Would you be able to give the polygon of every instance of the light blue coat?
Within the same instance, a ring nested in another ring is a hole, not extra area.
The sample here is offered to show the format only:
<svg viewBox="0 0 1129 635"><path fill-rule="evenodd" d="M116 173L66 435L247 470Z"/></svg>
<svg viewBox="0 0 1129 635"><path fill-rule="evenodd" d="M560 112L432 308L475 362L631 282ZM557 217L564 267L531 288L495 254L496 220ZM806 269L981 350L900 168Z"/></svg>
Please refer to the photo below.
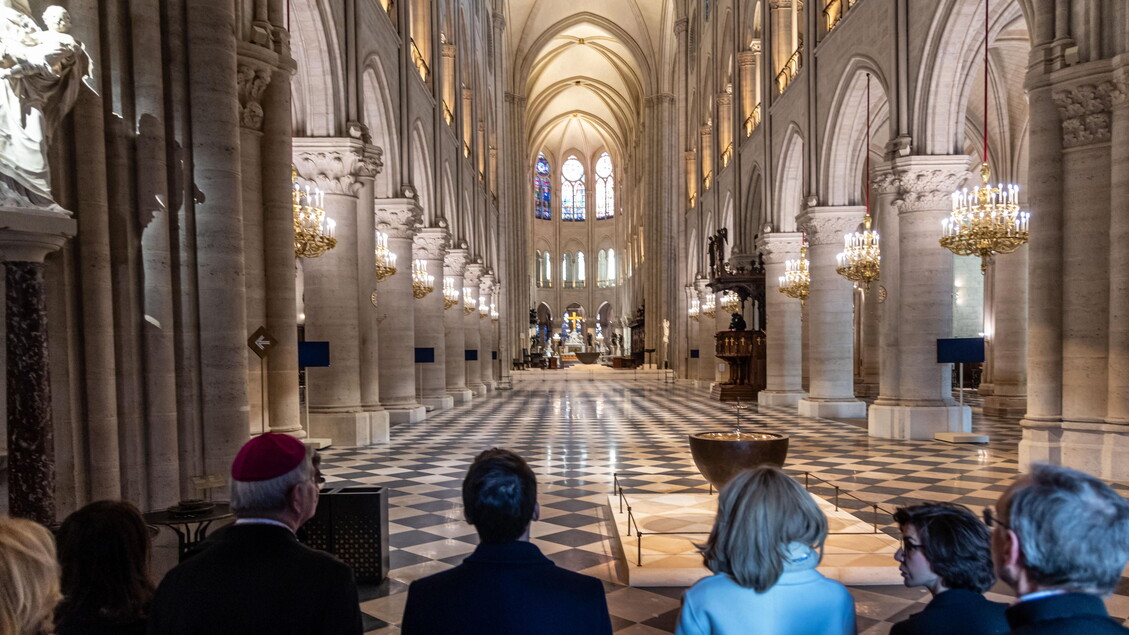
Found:
<svg viewBox="0 0 1129 635"><path fill-rule="evenodd" d="M807 546L793 544L782 577L763 594L739 585L726 574L717 574L700 580L685 593L676 635L717 635L740 634L791 635L852 635L856 632L854 602L846 588L838 582L827 578L814 569L819 561L819 554Z"/></svg>

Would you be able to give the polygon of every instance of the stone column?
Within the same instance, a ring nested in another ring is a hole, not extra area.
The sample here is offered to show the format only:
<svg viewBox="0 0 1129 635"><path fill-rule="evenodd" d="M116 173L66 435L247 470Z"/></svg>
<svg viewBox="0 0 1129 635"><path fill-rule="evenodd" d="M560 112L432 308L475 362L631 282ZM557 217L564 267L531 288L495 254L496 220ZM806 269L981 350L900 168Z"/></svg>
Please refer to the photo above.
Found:
<svg viewBox="0 0 1129 635"><path fill-rule="evenodd" d="M0 256L4 259L6 274L6 372L8 476L8 512L11 516L25 518L47 525L56 523L54 442L51 401L44 259L47 254L60 248L67 238L75 234L76 222L66 213L0 207Z"/></svg>
<svg viewBox="0 0 1129 635"><path fill-rule="evenodd" d="M985 415L1013 418L1021 417L1026 412L1026 356L1028 267L1028 249L1025 245L1012 254L996 257L989 270L991 295L991 328L986 331L986 342L988 365L991 371L992 393L983 398L983 411Z"/></svg>
<svg viewBox="0 0 1129 635"><path fill-rule="evenodd" d="M327 217L335 222L337 246L318 257L303 261L304 282L305 336L308 341L329 341L331 366L307 369L307 389L310 435L348 445L366 445L372 442L370 416L361 407L360 380L360 344L358 274L358 194L363 186L360 176L374 171L356 140L336 138L294 138L295 165L300 177L299 185L322 190L325 196L324 207Z"/></svg>
<svg viewBox="0 0 1129 635"><path fill-rule="evenodd" d="M888 294L885 304L897 304L897 321L883 322L882 329L898 329L896 350L883 358L895 361L899 379L896 389L880 386L880 396L870 408L869 431L872 436L911 439L930 439L938 432L971 432L971 410L967 407L961 409L952 398L951 367L936 362L936 339L952 337L952 253L938 245L938 228L951 211L951 193L968 178L968 157L960 156L913 156L896 159L891 168L898 185L898 258L883 258L883 270L896 269L899 282L897 293ZM883 239L883 246L891 242Z"/></svg>
<svg viewBox="0 0 1129 635"><path fill-rule="evenodd" d="M712 178L717 175L713 175L713 160L714 156L713 141L713 129L711 124L706 124L699 127L700 145L700 158L702 167L701 172L703 180L708 175ZM703 181L702 192L707 189Z"/></svg>
<svg viewBox="0 0 1129 635"><path fill-rule="evenodd" d="M845 233L856 231L864 218L864 208L857 206L807 207L798 219L798 225L808 236L811 283L807 306L810 350L809 395L798 402L798 411L803 416L837 418L860 418L866 416L866 404L853 396L853 354L852 285L836 273L836 257L843 249Z"/></svg>
<svg viewBox="0 0 1129 635"><path fill-rule="evenodd" d="M751 114L756 105L756 96L757 79L754 74L754 62L758 54L751 50L743 50L738 53L737 58L738 70L740 78L740 117L742 125L741 137L751 135L751 131L744 123Z"/></svg>
<svg viewBox="0 0 1129 635"><path fill-rule="evenodd" d="M718 168L718 173L732 161L735 146L733 130L733 96L731 92L723 91L717 94L718 120L719 154L724 154L727 148L732 144L728 158L722 158Z"/></svg>
<svg viewBox="0 0 1129 635"><path fill-rule="evenodd" d="M785 271L785 260L800 258L802 233L769 233L760 235L756 245L764 256L766 288L766 322L767 386L758 395L759 405L796 407L805 394L802 387L802 306L800 300L788 297L778 291L778 281Z"/></svg>
<svg viewBox="0 0 1129 635"><path fill-rule="evenodd" d="M465 361L465 372L467 387L477 396L483 395L488 391L482 379L481 362L482 358L481 345L481 335L477 310L463 313L465 340L465 358L475 357ZM466 266L464 281L465 287L470 288L478 292L484 269L482 264L476 262ZM479 298L475 298L476 306Z"/></svg>
<svg viewBox="0 0 1129 635"><path fill-rule="evenodd" d="M366 158L363 162L367 169L357 171L361 187L358 194L357 247L358 286L359 370L361 409L369 415L371 443L388 443L390 439L390 422L388 413L380 403L379 325L378 286L375 273L375 247L376 243L374 209L375 177L383 166L381 159L384 151L374 146L366 144L356 150Z"/></svg>
<svg viewBox="0 0 1129 635"><path fill-rule="evenodd" d="M424 263L428 273L434 276L433 291L422 298L414 297L415 347L422 349L432 349L434 362L416 364L421 385L420 391L422 403L426 406L440 409L453 407L454 400L446 391L446 348L444 336L443 279L443 263L449 238L449 233L443 221L440 227L421 228L414 237L413 257Z"/></svg>
<svg viewBox="0 0 1129 635"><path fill-rule="evenodd" d="M771 77L775 77L784 67L794 51L793 44L792 0L770 0L769 4L770 10L769 19L771 23L771 48L772 66L770 70Z"/></svg>
<svg viewBox="0 0 1129 635"><path fill-rule="evenodd" d="M469 403L474 393L467 388L466 375L467 364L465 360L466 345L463 290L467 259L467 251L464 241L459 248L448 250L444 260L443 276L452 278L459 293L459 301L445 310L443 320L444 324L446 353L445 360L445 383L447 393L452 397L455 404Z"/></svg>
<svg viewBox="0 0 1129 635"><path fill-rule="evenodd" d="M487 392L493 392L497 387L495 368L494 352L496 348L494 325L489 316L478 313L480 337L479 355L481 379L486 388ZM485 299L485 305L488 307L495 302L496 281L492 271L488 269L482 277L479 289L481 298Z"/></svg>
<svg viewBox="0 0 1129 635"><path fill-rule="evenodd" d="M376 230L388 235L388 247L397 257L397 273L380 283L378 290L380 333L379 341L381 402L388 412L391 424L419 422L425 418L427 409L416 401L414 365L415 330L411 275L412 250L415 227L422 217L422 211L414 197L398 199L377 199L375 208Z"/></svg>
<svg viewBox="0 0 1129 635"><path fill-rule="evenodd" d="M707 287L708 279L698 279L695 283L699 297L699 304L704 308L708 297L715 296L715 314L711 317L702 312L699 319L699 345L700 353L698 369L698 387L708 389L717 377L717 366L722 363L716 356L716 332L721 329L718 325L720 309L716 306L716 297L712 290Z"/></svg>
<svg viewBox="0 0 1129 635"><path fill-rule="evenodd" d="M1103 445L1103 476L1119 481L1129 480L1129 468L1123 458L1129 445L1126 439L1129 434L1129 218L1120 212L1111 214L1110 231L1110 260L1109 359L1109 402L1105 422L1110 425L1108 439ZM1129 97L1129 68L1123 63L1113 74L1113 88L1110 92L1112 109L1111 122L1111 202L1113 209L1118 210L1129 196Z"/></svg>

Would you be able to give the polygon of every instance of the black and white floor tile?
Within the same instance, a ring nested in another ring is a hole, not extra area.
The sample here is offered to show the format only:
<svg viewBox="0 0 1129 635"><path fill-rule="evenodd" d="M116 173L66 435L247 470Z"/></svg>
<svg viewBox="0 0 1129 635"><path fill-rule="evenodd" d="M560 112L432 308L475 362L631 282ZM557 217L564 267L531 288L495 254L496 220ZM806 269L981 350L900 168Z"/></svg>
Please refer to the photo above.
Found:
<svg viewBox="0 0 1129 635"><path fill-rule="evenodd" d="M476 534L461 518L461 479L475 454L495 445L524 455L538 475L541 520L533 526L533 540L557 565L603 579L616 634L673 633L680 604L681 588L635 588L623 586L625 560L612 541L613 528L605 505L615 475L625 489L647 492L683 488L707 491L688 452L687 433L735 428L737 417L734 405L711 401L705 391L655 380L599 380L552 383L515 383L515 390L495 392L466 405L430 414L425 422L393 426L390 445L359 448L337 447L323 451L323 470L330 486L379 485L390 488L390 579L378 586L361 588L367 633L397 633L409 582L459 564L476 546ZM886 512L901 504L922 501L955 501L976 509L991 504L1017 473L1018 421L981 417L974 401L973 429L991 435L988 444L956 445L930 441L898 441L868 437L864 422L811 419L785 409L741 409L742 429L786 432L790 437L788 470L800 478L807 472L812 489L827 496L840 487L840 504L867 521L874 517L874 504L885 531L895 531ZM886 634L890 625L917 611L929 599L926 591L887 586L851 587L857 606L860 633ZM1111 611L1123 620L1129 617L1129 579L1123 579L1118 595L1110 600ZM1129 494L1129 484L1114 484L1124 494ZM1001 601L1009 590L997 585Z"/></svg>

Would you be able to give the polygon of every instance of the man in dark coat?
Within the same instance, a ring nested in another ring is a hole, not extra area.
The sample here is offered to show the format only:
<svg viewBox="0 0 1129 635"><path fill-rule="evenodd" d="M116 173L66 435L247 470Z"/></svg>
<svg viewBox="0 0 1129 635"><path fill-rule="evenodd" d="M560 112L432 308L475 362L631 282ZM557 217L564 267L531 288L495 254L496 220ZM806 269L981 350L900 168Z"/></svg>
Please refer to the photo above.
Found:
<svg viewBox="0 0 1129 635"><path fill-rule="evenodd" d="M468 522L476 527L481 544L458 566L411 583L400 632L406 635L457 633L464 635L514 635L536 633L540 635L610 635L612 631L603 586L599 580L557 567L529 541L530 523L538 518L535 475L521 456L496 447L477 455L463 483L464 514Z"/></svg>
<svg viewBox="0 0 1129 635"><path fill-rule="evenodd" d="M357 591L351 569L330 555L299 544L294 532L312 516L317 506L320 476L312 459L314 452L292 436L267 432L246 443L234 459L231 476L232 507L237 519L234 524L216 532L204 542L198 552L168 573L156 592L148 624L148 633L164 635L232 633L272 635L289 634L359 635L363 631Z"/></svg>
<svg viewBox="0 0 1129 635"><path fill-rule="evenodd" d="M1102 599L1114 590L1129 558L1129 502L1100 480L1080 471L1035 463L1029 473L1020 477L1002 494L994 509L985 509L985 520L993 526L992 549L997 575L1016 591L1019 600L1005 611L1013 633L1047 635L1128 635L1129 630L1109 616Z"/></svg>

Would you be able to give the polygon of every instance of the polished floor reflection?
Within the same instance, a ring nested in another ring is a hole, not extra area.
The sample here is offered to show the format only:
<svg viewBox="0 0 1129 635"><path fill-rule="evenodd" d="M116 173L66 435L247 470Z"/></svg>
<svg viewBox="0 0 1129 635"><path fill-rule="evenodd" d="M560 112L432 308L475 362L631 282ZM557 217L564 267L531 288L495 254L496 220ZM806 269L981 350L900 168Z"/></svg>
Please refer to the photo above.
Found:
<svg viewBox="0 0 1129 635"><path fill-rule="evenodd" d="M630 491L708 493L707 483L696 472L685 438L691 432L732 429L737 418L733 405L710 401L705 391L652 379L567 379L563 372L559 381L515 382L515 390L492 393L467 405L429 414L427 421L393 427L391 445L366 448L335 448L325 451L324 470L331 484L383 485L390 488L391 576L383 585L362 589L362 605L368 633L396 633L410 581L457 564L476 546L474 530L461 519L460 482L474 454L492 446L506 447L524 455L538 475L541 520L533 525L533 539L558 565L603 579L616 633L673 633L683 587L639 588L625 586L628 558L616 545L614 523L607 503L614 476ZM955 445L931 441L895 441L867 437L864 421L835 421L806 418L782 409L741 410L742 429L786 432L791 438L787 469L802 480L806 476L815 494L828 498L838 490L840 505L868 523L876 519L885 533L894 534L886 511L900 504L922 501L955 501L977 508L991 504L1016 474L1018 422L985 418L974 408L974 430L991 435L989 444ZM896 586L850 586L856 600L860 633L887 633L891 624L917 611L928 598L927 592ZM1112 613L1123 620L1129 617L1129 580L1123 579L1118 594L1106 601ZM1129 487L1114 484L1125 495ZM999 600L1007 590L998 585Z"/></svg>

